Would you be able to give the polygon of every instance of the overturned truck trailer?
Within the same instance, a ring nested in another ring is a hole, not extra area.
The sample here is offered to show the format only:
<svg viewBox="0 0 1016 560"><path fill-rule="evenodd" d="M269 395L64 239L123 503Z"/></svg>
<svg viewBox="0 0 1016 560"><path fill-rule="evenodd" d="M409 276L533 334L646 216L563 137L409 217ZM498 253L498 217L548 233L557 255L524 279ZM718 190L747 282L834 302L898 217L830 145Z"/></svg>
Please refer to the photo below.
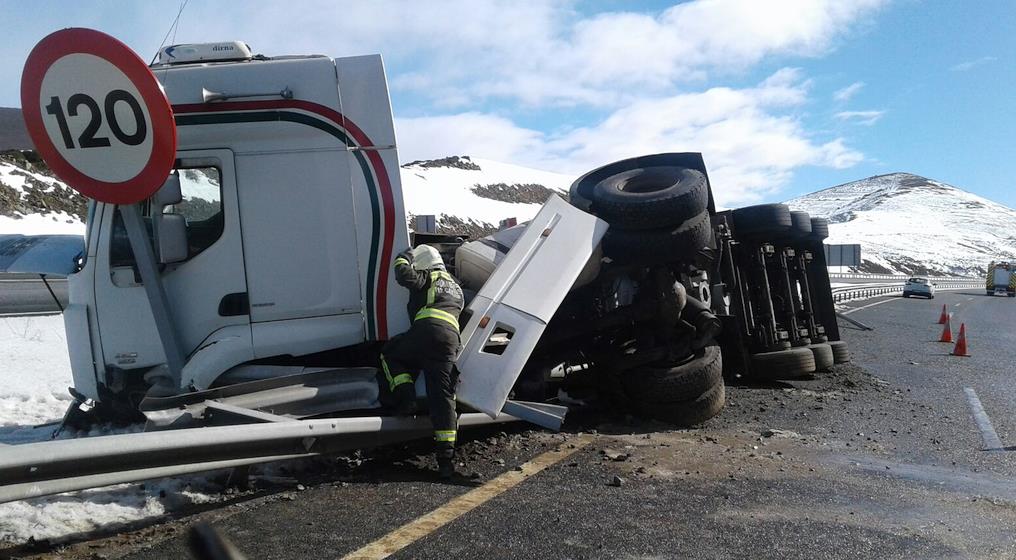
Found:
<svg viewBox="0 0 1016 560"><path fill-rule="evenodd" d="M186 49L167 48L153 69L173 107L179 137L175 169L163 187L141 207L185 359L179 371L169 367L118 206L94 202L89 209L85 250L69 280L70 302L64 314L77 399L68 414L68 422L115 418L147 421L147 433L11 446L0 456L0 500L314 454L417 437L426 432L427 419L393 419L387 385L378 369L382 343L409 328L405 291L396 286L391 269L394 254L414 244L433 242L447 257L448 268L473 296L464 315L457 393L465 426L519 419L556 429L563 421L562 392L574 398L597 397L622 409L688 426L716 415L724 405L724 377L769 379L807 375L848 359L836 327L821 244L826 224L776 204L716 213L705 163L699 153L664 153L618 161L587 173L571 186L569 202L553 196L532 221L473 242L411 235L407 226L388 91L380 57L264 57L194 45Z"/></svg>

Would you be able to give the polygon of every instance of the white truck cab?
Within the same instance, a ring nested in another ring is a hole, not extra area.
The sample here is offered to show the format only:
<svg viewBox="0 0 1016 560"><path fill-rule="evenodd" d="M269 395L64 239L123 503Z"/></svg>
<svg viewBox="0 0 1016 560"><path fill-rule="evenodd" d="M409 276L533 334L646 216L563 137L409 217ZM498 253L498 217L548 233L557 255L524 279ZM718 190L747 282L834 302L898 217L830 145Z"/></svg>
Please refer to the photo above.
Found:
<svg viewBox="0 0 1016 560"><path fill-rule="evenodd" d="M153 69L174 109L178 133L176 169L180 187L179 196L155 196L145 204L146 224L153 229L173 323L187 357L180 381L182 389L206 389L233 366L274 357L303 355L383 340L408 328L405 291L396 285L390 268L393 255L409 246L391 109L380 55L332 59L324 56L269 58L251 56L242 43L166 47ZM86 397L100 401L107 391L122 392L136 374L165 363L165 355L116 205L97 203L90 211L82 269L69 277L70 303L65 314L75 386ZM182 215L184 247L173 250L168 227L160 238L151 216Z"/></svg>

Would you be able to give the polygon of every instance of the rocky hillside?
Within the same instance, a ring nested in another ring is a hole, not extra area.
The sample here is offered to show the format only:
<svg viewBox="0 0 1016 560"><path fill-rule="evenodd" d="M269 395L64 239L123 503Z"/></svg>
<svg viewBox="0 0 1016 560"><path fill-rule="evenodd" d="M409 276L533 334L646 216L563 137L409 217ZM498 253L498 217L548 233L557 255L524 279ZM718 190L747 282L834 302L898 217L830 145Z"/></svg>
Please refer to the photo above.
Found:
<svg viewBox="0 0 1016 560"><path fill-rule="evenodd" d="M0 234L18 233L27 234L83 234L86 209L86 199L53 177L48 167L34 152L15 151L0 152Z"/></svg>
<svg viewBox="0 0 1016 560"><path fill-rule="evenodd" d="M876 176L826 189L788 201L792 208L828 218L831 222L829 243L860 243L862 248L863 271L908 274L982 274L990 260L1016 259L1016 211L1007 207L941 182L908 173L894 173Z"/></svg>

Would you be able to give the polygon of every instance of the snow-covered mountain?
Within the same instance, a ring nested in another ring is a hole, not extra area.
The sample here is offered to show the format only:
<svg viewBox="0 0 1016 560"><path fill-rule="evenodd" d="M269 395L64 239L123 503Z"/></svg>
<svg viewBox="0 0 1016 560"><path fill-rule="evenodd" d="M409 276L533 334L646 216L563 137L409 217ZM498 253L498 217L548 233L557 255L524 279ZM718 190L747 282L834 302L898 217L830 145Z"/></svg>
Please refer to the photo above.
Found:
<svg viewBox="0 0 1016 560"><path fill-rule="evenodd" d="M544 201L555 193L567 198L567 190L574 177L466 156L454 156L435 160L411 162L402 166L401 177L407 213L413 215L437 215L439 231L465 233L475 236L495 231L501 219L516 218L519 223L533 218Z"/></svg>
<svg viewBox="0 0 1016 560"><path fill-rule="evenodd" d="M873 177L829 188L787 201L790 207L830 219L830 244L861 243L863 271L908 274L982 274L991 260L1016 259L1016 211L1007 207L941 182L906 173L895 173Z"/></svg>

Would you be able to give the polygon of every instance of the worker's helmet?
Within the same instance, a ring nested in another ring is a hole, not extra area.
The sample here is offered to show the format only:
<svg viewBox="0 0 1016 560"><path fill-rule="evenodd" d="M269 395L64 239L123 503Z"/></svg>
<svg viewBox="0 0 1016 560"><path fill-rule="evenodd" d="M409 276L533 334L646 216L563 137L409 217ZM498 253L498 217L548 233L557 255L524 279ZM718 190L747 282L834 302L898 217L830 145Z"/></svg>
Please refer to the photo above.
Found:
<svg viewBox="0 0 1016 560"><path fill-rule="evenodd" d="M438 251L432 246L424 244L413 249L413 267L418 270L439 269L444 269L444 263Z"/></svg>

